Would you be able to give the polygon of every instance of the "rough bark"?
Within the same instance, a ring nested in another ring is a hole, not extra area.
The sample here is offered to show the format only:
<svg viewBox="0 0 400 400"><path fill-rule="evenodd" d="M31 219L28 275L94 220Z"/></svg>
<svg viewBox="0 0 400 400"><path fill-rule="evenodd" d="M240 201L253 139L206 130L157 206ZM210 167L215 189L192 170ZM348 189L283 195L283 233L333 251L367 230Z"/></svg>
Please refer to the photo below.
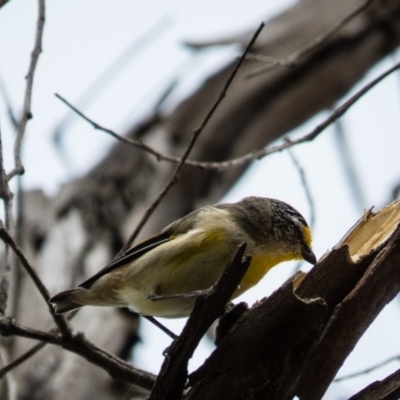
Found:
<svg viewBox="0 0 400 400"><path fill-rule="evenodd" d="M400 260L400 226L388 242L356 263L352 261L346 245L331 252L313 268L294 291L291 281L279 289L268 298L263 300L242 316L203 365L188 378L192 388L189 394L189 400L226 398L233 399L292 399L295 394L302 400L321 399L341 366L367 328L386 304L392 300L400 290L400 273L398 267Z"/></svg>

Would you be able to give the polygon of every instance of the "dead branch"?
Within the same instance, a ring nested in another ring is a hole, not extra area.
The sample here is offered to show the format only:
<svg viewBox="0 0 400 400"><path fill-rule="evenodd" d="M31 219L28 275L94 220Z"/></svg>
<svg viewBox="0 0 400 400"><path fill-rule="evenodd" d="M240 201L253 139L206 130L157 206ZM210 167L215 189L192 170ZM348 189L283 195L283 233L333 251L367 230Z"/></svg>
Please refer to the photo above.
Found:
<svg viewBox="0 0 400 400"><path fill-rule="evenodd" d="M316 38L311 42L302 48L294 52L288 56L282 59L277 59L263 55L254 55L256 60L266 62L268 65L251 72L247 76L247 78L254 78L264 73L269 71L273 68L278 66L293 67L304 57L317 50L320 46L328 41L328 40L368 7L375 0L368 0L359 5L347 15L336 23L326 32Z"/></svg>
<svg viewBox="0 0 400 400"><path fill-rule="evenodd" d="M377 77L363 87L341 105L336 108L327 119L314 128L311 132L298 139L291 140L287 140L282 144L257 150L235 158L223 161L214 162L208 161L198 161L187 159L184 163L190 166L197 167L206 170L222 170L246 164L252 161L261 159L267 156L290 148L298 144L312 141L316 138L328 127L344 115L357 101L388 76L400 68L400 63L396 63L395 65L382 73ZM122 136L111 130L100 125L88 117L80 111L59 94L54 95L74 111L86 121L93 126L94 129L102 131L110 135L119 141L130 145L142 150L156 157L157 161L166 161L174 163L179 163L181 158L163 154L150 146L146 145L143 141Z"/></svg>
<svg viewBox="0 0 400 400"><path fill-rule="evenodd" d="M27 259L24 254L15 242L9 233L5 228L0 221L0 237L3 242L10 246L16 255L19 259L22 265L36 286L45 301L54 321L59 328L64 337L70 337L72 330L64 316L55 314L53 308L48 302L50 295L47 289L39 277L36 272Z"/></svg>
<svg viewBox="0 0 400 400"><path fill-rule="evenodd" d="M22 142L28 121L32 118L31 105L32 94L34 77L36 68L40 54L42 51L42 43L43 31L45 20L45 0L38 0L38 6L39 6L34 47L31 56L31 60L26 78L26 85L22 115L21 119L18 125L17 137L16 137L14 149L14 169L8 173L7 179L10 180L16 175L20 175L24 173L24 168L21 159L21 148Z"/></svg>
<svg viewBox="0 0 400 400"><path fill-rule="evenodd" d="M24 337L63 347L63 348L79 355L88 361L107 371L113 378L126 381L144 388L150 390L153 386L155 379L154 375L137 369L120 359L99 348L85 338L81 332L68 337L61 337L49 332L40 331L17 324L12 319L2 318L0 321L0 331L3 336L17 336Z"/></svg>
<svg viewBox="0 0 400 400"><path fill-rule="evenodd" d="M194 130L193 135L184 153L172 174L169 180L153 203L147 208L142 218L129 238L121 250L119 254L121 254L127 250L132 244L144 225L153 213L155 209L173 186L178 180L180 172L185 163L197 140L211 118L226 95L238 71L245 59L247 54L256 41L264 26L263 22L257 30L256 30L254 34L238 62L235 66L227 80L215 102L210 109L202 122L198 128Z"/></svg>
<svg viewBox="0 0 400 400"><path fill-rule="evenodd" d="M400 272L398 268L400 257L400 201L387 207L377 214L369 213L355 226L351 232L306 275L286 284L267 299L263 300L245 313L221 341L218 347L200 368L189 376L190 391L189 399L220 399L223 391L225 396L233 400L251 397L255 399L291 399L295 394L303 400L316 400L321 398L346 358L362 335L384 306L394 298L400 289Z"/></svg>
<svg viewBox="0 0 400 400"><path fill-rule="evenodd" d="M189 359L191 358L200 341L214 321L223 314L225 306L245 274L250 264L250 257L244 257L246 245L245 243L238 247L237 251L225 268L220 278L210 290L203 296L197 298L192 312L180 336L176 339L168 350L166 357L156 381L154 388L151 393L149 400L164 400L181 398L188 374L187 367Z"/></svg>
<svg viewBox="0 0 400 400"><path fill-rule="evenodd" d="M394 361L399 361L400 359L400 355L396 355L396 356L391 357L379 363L372 366L356 372L336 378L335 378L334 382L340 382L346 380L353 379L353 378L368 374L376 370L381 368Z"/></svg>

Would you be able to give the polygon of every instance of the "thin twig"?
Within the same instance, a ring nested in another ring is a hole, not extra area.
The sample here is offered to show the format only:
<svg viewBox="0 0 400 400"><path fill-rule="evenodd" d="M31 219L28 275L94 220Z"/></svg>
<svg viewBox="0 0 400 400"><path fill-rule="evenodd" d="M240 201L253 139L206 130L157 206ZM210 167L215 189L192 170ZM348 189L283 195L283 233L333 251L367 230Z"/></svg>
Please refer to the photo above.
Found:
<svg viewBox="0 0 400 400"><path fill-rule="evenodd" d="M400 361L400 355L396 355L382 362L370 367L360 371L350 374L334 379L334 383L350 379L367 374L388 364L394 361Z"/></svg>
<svg viewBox="0 0 400 400"><path fill-rule="evenodd" d="M296 140L291 140L291 142L257 150L236 158L220 162L204 162L187 159L185 164L207 170L222 170L245 164L255 160L261 159L272 154L282 151L301 143L312 141L322 132L335 121L342 116L365 94L381 81L389 75L400 68L400 63L398 63L367 84L340 106L334 110L330 116L323 122L314 128L311 132ZM60 95L56 94L59 99L76 112L86 121L91 124L94 128L109 134L121 142L127 143L151 154L159 161L166 161L178 163L182 160L178 157L174 157L169 155L165 155L139 140L130 139L117 134L117 133L98 124L86 116L74 107Z"/></svg>
<svg viewBox="0 0 400 400"><path fill-rule="evenodd" d="M16 212L14 232L15 242L22 248L26 238L25 223L25 197L26 193L23 188L23 176L18 175L16 179L17 180L15 200L16 200ZM20 293L22 287L23 271L20 265L20 263L17 257L13 257L12 263L13 275L13 296L11 301L12 309L10 309L10 315L14 315L22 300Z"/></svg>
<svg viewBox="0 0 400 400"><path fill-rule="evenodd" d="M155 381L155 376L151 374L133 367L127 363L93 344L85 338L83 334L79 333L73 335L69 337L62 337L54 334L52 330L47 332L37 330L17 324L13 319L5 318L0 318L0 333L4 336L18 336L36 340L59 346L67 350L77 354L106 371L114 378L134 384L150 391L153 386Z"/></svg>
<svg viewBox="0 0 400 400"><path fill-rule="evenodd" d="M253 78L271 70L272 69L278 66L293 67L304 57L317 49L341 29L345 25L353 19L368 7L371 5L374 0L367 0L357 7L341 20L335 24L326 32L320 35L308 44L284 58L278 59L269 56L259 55L252 55L252 59L259 61L267 62L268 65L255 70L248 74L245 78Z"/></svg>
<svg viewBox="0 0 400 400"><path fill-rule="evenodd" d="M147 209L139 223L121 250L119 254L121 254L127 250L132 244L144 225L165 196L171 188L178 180L180 172L186 161L198 138L224 98L240 67L244 61L248 52L256 40L264 26L262 22L260 26L256 31L227 80L217 99L203 120L200 126L194 131L191 139L184 153L169 180L156 199Z"/></svg>
<svg viewBox="0 0 400 400"><path fill-rule="evenodd" d="M13 369L17 367L25 361L34 355L44 347L48 343L44 341L38 343L4 367L0 369L0 379L9 372ZM70 321L74 318L78 310L74 310L76 311L69 313L66 317L67 320ZM58 327L54 327L46 333L52 334L56 334L60 332ZM1 328L0 331L1 333Z"/></svg>
<svg viewBox="0 0 400 400"><path fill-rule="evenodd" d="M36 272L27 259L22 251L15 242L12 237L2 224L0 220L0 239L6 244L10 245L16 255L20 261L25 270L31 278L37 288L44 299L49 309L51 315L54 321L59 328L62 335L66 337L70 337L72 333L72 329L67 321L64 316L55 314L53 308L48 301L50 297L50 295L47 289L39 277Z"/></svg>
<svg viewBox="0 0 400 400"><path fill-rule="evenodd" d="M45 0L38 0L39 9L34 47L31 56L31 60L27 76L26 77L26 84L23 109L22 116L18 126L17 136L15 141L14 150L14 169L9 172L7 177L8 181L17 175L22 175L24 172L24 168L21 159L21 147L28 120L32 118L31 104L33 84L35 72L39 57L42 50L42 41L45 18Z"/></svg>
<svg viewBox="0 0 400 400"><path fill-rule="evenodd" d="M0 370L0 379L8 373L30 358L34 355L44 347L45 347L47 343L45 342L39 342L30 349L2 368Z"/></svg>
<svg viewBox="0 0 400 400"><path fill-rule="evenodd" d="M5 216L5 221L6 227L9 231L11 229L12 213L12 194L9 188L6 173L4 168L3 151L1 129L0 130L0 197L3 201ZM9 248L7 244L5 247L5 262L1 279L0 284L0 315L5 315L6 310L9 296L9 292L11 277L12 268L11 267L11 260Z"/></svg>
<svg viewBox="0 0 400 400"><path fill-rule="evenodd" d="M91 125L95 130L99 130L104 132L124 143L126 143L143 150L152 155L155 156L158 161L162 160L174 162L179 163L180 157L166 156L139 140L127 138L118 134L112 130L104 127L94 121L88 117L82 112L75 107L62 96L55 92L55 96L70 108L83 119Z"/></svg>

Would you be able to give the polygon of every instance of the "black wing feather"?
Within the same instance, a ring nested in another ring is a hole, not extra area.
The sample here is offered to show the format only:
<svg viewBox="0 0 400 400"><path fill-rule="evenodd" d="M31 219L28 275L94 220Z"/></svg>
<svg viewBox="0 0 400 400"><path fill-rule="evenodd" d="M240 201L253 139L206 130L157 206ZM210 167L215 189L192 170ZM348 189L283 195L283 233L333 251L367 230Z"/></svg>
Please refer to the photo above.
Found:
<svg viewBox="0 0 400 400"><path fill-rule="evenodd" d="M88 289L96 280L105 275L111 271L125 265L134 260L138 258L147 252L157 247L161 244L169 241L170 233L168 232L163 232L144 241L133 247L125 252L123 256L108 265L99 271L94 275L78 286L83 287Z"/></svg>

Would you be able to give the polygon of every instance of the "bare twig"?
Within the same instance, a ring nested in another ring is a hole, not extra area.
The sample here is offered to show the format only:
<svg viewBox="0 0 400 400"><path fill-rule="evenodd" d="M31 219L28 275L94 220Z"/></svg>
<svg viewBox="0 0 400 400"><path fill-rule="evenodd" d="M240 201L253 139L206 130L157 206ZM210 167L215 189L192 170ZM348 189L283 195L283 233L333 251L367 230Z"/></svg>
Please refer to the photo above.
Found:
<svg viewBox="0 0 400 400"><path fill-rule="evenodd" d="M18 357L7 365L0 369L0 379L9 372L37 353L39 351L48 343L44 341L36 344L30 349ZM77 313L78 309L73 312L69 313L65 318L69 321L73 319ZM59 333L59 327L54 327L47 332L50 334L55 334ZM0 328L0 332L2 332L1 330Z"/></svg>
<svg viewBox="0 0 400 400"><path fill-rule="evenodd" d="M131 383L149 390L153 387L155 380L155 376L149 373L137 369L120 359L99 348L85 338L83 334L79 333L68 337L63 337L56 335L51 331L47 332L37 330L20 325L16 323L11 319L5 318L0 318L0 331L3 336L12 336L14 335L44 342L62 347L65 349L81 356L90 362L105 370L114 378Z"/></svg>
<svg viewBox="0 0 400 400"><path fill-rule="evenodd" d="M260 159L275 153L280 152L298 144L312 141L322 132L335 121L342 116L365 94L389 75L400 68L400 63L398 63L367 84L340 106L334 110L330 116L323 122L315 127L311 132L298 139L291 140L291 142L257 150L236 158L220 162L204 162L187 159L185 164L207 170L222 170L245 164L255 160ZM57 97L81 116L85 120L93 126L94 128L109 134L121 142L127 143L135 147L143 150L154 156L159 161L166 161L179 163L181 158L163 154L139 140L130 139L117 134L117 133L96 123L74 107L60 95L56 94Z"/></svg>
<svg viewBox="0 0 400 400"><path fill-rule="evenodd" d="M282 59L278 59L268 56L253 54L251 57L256 60L268 63L268 65L251 72L245 78L253 78L271 70L272 69L278 66L293 67L304 57L317 49L341 29L345 25L372 4L373 0L367 0L357 7L341 20L334 25L326 32L319 36L302 48L294 52L288 56Z"/></svg>
<svg viewBox="0 0 400 400"><path fill-rule="evenodd" d="M0 221L0 238L3 242L11 247L16 255L20 261L25 270L31 278L37 288L44 299L48 307L54 321L59 328L62 335L66 337L70 337L72 333L71 327L67 321L64 316L55 314L52 306L48 302L50 295L47 289L23 253L7 230Z"/></svg>
<svg viewBox="0 0 400 400"><path fill-rule="evenodd" d="M0 379L8 373L30 358L34 355L44 347L45 347L47 343L45 342L39 342L30 349L2 368L0 370Z"/></svg>
<svg viewBox="0 0 400 400"><path fill-rule="evenodd" d="M162 160L174 162L179 163L180 157L166 156L139 140L127 138L118 134L112 130L104 127L92 120L66 100L64 97L57 93L55 93L55 96L70 108L83 119L91 125L94 129L102 131L106 133L120 141L126 143L143 150L152 155L155 156L158 161Z"/></svg>
<svg viewBox="0 0 400 400"><path fill-rule="evenodd" d="M47 332L38 330L20 325L16 323L12 318L0 318L0 331L2 336L18 336L45 342L58 345L61 345L62 341L62 338L51 331Z"/></svg>
<svg viewBox="0 0 400 400"><path fill-rule="evenodd" d="M339 382L350 379L367 374L388 364L394 361L400 361L400 355L396 355L396 356L391 357L386 360L382 362L360 371L350 374L334 379L334 382Z"/></svg>
<svg viewBox="0 0 400 400"><path fill-rule="evenodd" d="M31 54L31 60L27 76L26 77L26 85L23 109L22 116L18 126L17 136L15 141L14 150L14 162L15 164L14 169L9 172L7 177L8 181L17 175L20 175L24 173L24 168L21 159L21 147L28 120L32 118L31 104L33 84L35 72L39 57L42 50L42 40L45 17L45 0L38 0L39 7L34 48Z"/></svg>
<svg viewBox="0 0 400 400"><path fill-rule="evenodd" d="M261 23L260 27L257 29L238 62L232 71L220 93L217 99L203 120L200 126L194 131L191 139L184 153L169 180L156 199L147 209L138 225L121 250L119 254L121 254L127 250L132 244L144 225L170 189L178 180L180 171L185 163L198 138L206 126L208 122L224 98L240 67L245 59L248 52L256 40L264 26L264 23Z"/></svg>
<svg viewBox="0 0 400 400"><path fill-rule="evenodd" d="M365 206L365 197L362 188L361 184L352 155L351 151L347 142L342 121L339 119L334 122L333 126L335 133L335 137L339 156L341 157L344 173L346 179L355 204L359 210L363 210Z"/></svg>
<svg viewBox="0 0 400 400"><path fill-rule="evenodd" d="M25 197L26 193L23 187L23 177L19 174L16 179L17 180L16 191L16 213L14 231L13 230L16 243L22 248L26 238L25 223ZM10 315L14 315L14 311L18 310L19 305L22 300L20 293L22 283L23 271L20 265L20 263L17 257L13 257L12 263L13 275L13 290L11 303L12 307L10 310Z"/></svg>
<svg viewBox="0 0 400 400"><path fill-rule="evenodd" d="M11 227L12 213L12 194L10 190L8 185L6 173L4 168L2 138L0 129L0 197L3 201L4 207L6 226L9 231ZM6 245L5 250L5 264L3 270L3 274L1 278L0 285L0 315L5 315L9 294L12 267L11 269L11 259L8 245Z"/></svg>

